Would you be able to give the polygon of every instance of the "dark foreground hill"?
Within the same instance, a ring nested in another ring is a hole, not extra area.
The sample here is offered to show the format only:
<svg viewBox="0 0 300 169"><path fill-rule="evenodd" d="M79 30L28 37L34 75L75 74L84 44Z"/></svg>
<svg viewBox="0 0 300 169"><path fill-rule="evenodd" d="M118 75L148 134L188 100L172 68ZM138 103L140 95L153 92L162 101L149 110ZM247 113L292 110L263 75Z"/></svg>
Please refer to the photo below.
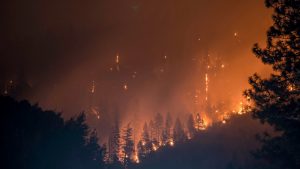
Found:
<svg viewBox="0 0 300 169"><path fill-rule="evenodd" d="M271 128L263 125L258 121L253 120L249 114L247 115L242 115L234 116L227 124L217 124L205 131L200 133L193 139L185 143L171 147L161 149L157 152L150 155L139 165L135 168L142 169L240 169L249 169L264 168L265 163L261 161L256 160L251 152L255 151L260 145L256 138L256 133L261 133L267 130L270 132Z"/></svg>
<svg viewBox="0 0 300 169"><path fill-rule="evenodd" d="M1 140L0 149L1 161L0 168L13 169L99 169L103 168L102 155L103 150L97 143L97 138L95 132L91 132L85 122L85 116L82 114L75 118L65 121L58 113L51 111L44 111L36 105L32 106L26 101L18 102L11 98L0 96L0 111L1 115L0 122Z"/></svg>

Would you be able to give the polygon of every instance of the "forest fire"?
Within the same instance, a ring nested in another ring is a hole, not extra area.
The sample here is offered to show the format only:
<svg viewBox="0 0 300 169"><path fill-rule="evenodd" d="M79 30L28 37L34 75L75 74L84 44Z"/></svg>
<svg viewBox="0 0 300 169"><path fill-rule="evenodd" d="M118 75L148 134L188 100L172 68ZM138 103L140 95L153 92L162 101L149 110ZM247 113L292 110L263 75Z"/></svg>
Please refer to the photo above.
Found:
<svg viewBox="0 0 300 169"><path fill-rule="evenodd" d="M199 0L173 1L122 0L110 1L88 0L83 2L68 0L63 2L55 1L17 0L12 2L5 0L0 2L1 9L0 26L0 105L3 142L1 150L4 162L0 167L39 169L67 168L78 169L151 169L160 168L185 169L212 168L216 169L257 168L300 169L299 127L300 119L299 111L300 43L300 0L265 0L265 7L261 1L221 0L208 1ZM253 150L257 150L253 159L249 152Z"/></svg>
<svg viewBox="0 0 300 169"><path fill-rule="evenodd" d="M113 152L116 147L119 147L118 153L117 155L120 162L125 163L126 159L130 159L133 163L140 163L143 158L152 152L156 152L163 147L174 147L178 144L180 144L189 140L193 139L193 136L197 133L205 132L207 129L215 124L222 123L220 124L226 125L228 120L230 122L230 117L234 115L242 115L248 112L249 110L243 102L239 102L238 106L235 110L227 111L222 112L217 109L213 112L217 113L219 118L213 121L212 118L207 115L207 113L201 113L190 114L190 118L188 118L186 123L182 123L182 122L178 117L174 122L170 114L164 116L158 112L152 120L145 121L144 126L142 132L134 133L133 127L130 127L129 124L125 125L123 129L114 130L118 133L114 133L109 139L108 146L109 144L108 151L109 150L108 154L110 154L109 161L113 160ZM133 135L138 137L133 137ZM137 140L132 140L135 138Z"/></svg>

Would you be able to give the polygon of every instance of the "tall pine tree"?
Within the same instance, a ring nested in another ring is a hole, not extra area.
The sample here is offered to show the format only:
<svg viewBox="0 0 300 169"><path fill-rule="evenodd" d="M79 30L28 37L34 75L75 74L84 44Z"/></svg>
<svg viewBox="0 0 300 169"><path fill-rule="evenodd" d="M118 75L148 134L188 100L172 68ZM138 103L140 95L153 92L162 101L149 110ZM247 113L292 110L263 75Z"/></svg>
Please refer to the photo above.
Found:
<svg viewBox="0 0 300 169"><path fill-rule="evenodd" d="M172 137L171 136L172 120L170 113L168 112L166 116L165 124L164 128L162 132L162 140L163 144L167 144L171 141Z"/></svg>
<svg viewBox="0 0 300 169"><path fill-rule="evenodd" d="M147 154L149 154L151 152L152 148L152 143L150 139L148 128L147 122L146 124L145 122L143 129L142 135L142 139L139 141L138 146L138 153L140 158L145 158Z"/></svg>
<svg viewBox="0 0 300 169"><path fill-rule="evenodd" d="M163 116L159 113L157 113L154 120L155 133L155 137L158 143L161 144L162 140L161 137L162 139L161 135L162 137L163 123Z"/></svg>
<svg viewBox="0 0 300 169"><path fill-rule="evenodd" d="M150 120L149 125L149 134L151 142L154 142L155 140L155 128L153 120Z"/></svg>
<svg viewBox="0 0 300 169"><path fill-rule="evenodd" d="M174 138L175 143L181 143L187 140L186 134L185 133L181 122L179 118L177 118L174 125L173 136L173 140Z"/></svg>
<svg viewBox="0 0 300 169"><path fill-rule="evenodd" d="M187 131L188 129L189 138L190 138L194 137L196 133L195 124L194 118L192 113L190 113L187 121Z"/></svg>
<svg viewBox="0 0 300 169"><path fill-rule="evenodd" d="M118 117L117 119L116 117L114 126L113 126L111 134L110 134L108 142L109 142L109 158L111 163L117 163L119 162L119 158L120 146L120 130Z"/></svg>
<svg viewBox="0 0 300 169"><path fill-rule="evenodd" d="M263 145L261 149L257 152L257 156L268 161L272 164L272 168L296 169L300 168L300 146L299 142L300 134L300 91L299 93L300 82L300 0L266 0L266 7L274 9L273 19L274 23L267 32L267 44L265 48L261 48L256 44L253 50L255 54L264 64L271 65L274 71L268 79L263 79L256 74L249 78L249 82L253 88L245 91L245 95L253 101L253 105L252 109L254 117L259 119L263 122L267 122L280 132L280 135L272 136L268 134L261 138Z"/></svg>
<svg viewBox="0 0 300 169"><path fill-rule="evenodd" d="M122 150L123 152L124 157L123 158L124 166L127 167L131 161L132 156L133 158L134 152L134 142L132 136L133 138L133 129L130 125L130 123L128 124L127 125L123 131L124 134L122 138L123 140Z"/></svg>

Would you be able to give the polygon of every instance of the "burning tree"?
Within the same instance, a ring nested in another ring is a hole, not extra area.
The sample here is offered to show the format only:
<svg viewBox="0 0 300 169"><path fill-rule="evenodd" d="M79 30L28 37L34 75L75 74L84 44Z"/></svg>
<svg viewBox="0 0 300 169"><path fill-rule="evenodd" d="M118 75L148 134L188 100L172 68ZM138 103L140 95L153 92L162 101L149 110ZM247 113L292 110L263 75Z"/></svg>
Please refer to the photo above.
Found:
<svg viewBox="0 0 300 169"><path fill-rule="evenodd" d="M194 119L193 114L190 114L187 121L187 126L188 134L189 138L195 137L193 136L196 134L195 123Z"/></svg>
<svg viewBox="0 0 300 169"><path fill-rule="evenodd" d="M140 157L145 158L146 154L150 153L152 149L152 145L149 134L148 127L147 123L145 123L143 129L142 135L142 139L139 142L137 146L138 148L138 153Z"/></svg>
<svg viewBox="0 0 300 169"><path fill-rule="evenodd" d="M261 48L256 44L253 50L256 56L265 64L271 65L274 71L269 78L263 79L256 74L249 78L249 82L253 88L245 91L245 95L253 101L254 105L252 109L254 118L259 118L262 122L266 122L273 126L278 131L280 131L280 135L272 136L268 134L264 135L261 139L263 143L262 148L257 152L257 156L271 162L274 168L278 168L293 169L300 168L300 145L299 147L300 125L300 94L299 90L300 84L300 0L266 0L266 7L274 9L273 19L274 23L267 33L267 44L265 48Z"/></svg>
<svg viewBox="0 0 300 169"><path fill-rule="evenodd" d="M203 118L201 117L199 113L197 113L195 121L195 128L197 131L204 130L206 127L206 125Z"/></svg>
<svg viewBox="0 0 300 169"><path fill-rule="evenodd" d="M149 134L151 142L153 142L155 139L154 134L155 136L155 131L154 122L151 120L150 119L149 126Z"/></svg>
<svg viewBox="0 0 300 169"><path fill-rule="evenodd" d="M162 133L162 140L163 144L165 144L170 143L170 142L172 138L171 133L172 123L172 119L170 113L167 113L166 119L165 122L165 126Z"/></svg>
<svg viewBox="0 0 300 169"><path fill-rule="evenodd" d="M159 113L157 113L154 120L155 136L156 141L160 144L161 144L162 139L161 139L163 127L163 116Z"/></svg>

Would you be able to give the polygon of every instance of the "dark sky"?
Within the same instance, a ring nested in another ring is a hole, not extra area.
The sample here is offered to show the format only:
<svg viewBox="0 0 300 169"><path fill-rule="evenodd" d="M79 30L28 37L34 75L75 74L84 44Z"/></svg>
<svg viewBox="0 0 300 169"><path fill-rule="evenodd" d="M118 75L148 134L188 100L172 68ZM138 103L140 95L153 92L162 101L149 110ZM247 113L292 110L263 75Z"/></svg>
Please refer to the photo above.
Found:
<svg viewBox="0 0 300 169"><path fill-rule="evenodd" d="M22 78L31 89L21 98L27 98L33 103L38 102L43 108L61 111L66 118L81 111L87 110L89 106L95 106L102 116L118 110L126 120L130 120L132 114L143 119L149 115L158 112L171 112L178 115L183 112L202 111L203 104L194 105L193 98L196 90L200 90L199 96L204 97L203 89L205 85L204 66L200 61L208 54L212 58L218 58L219 61L211 61L212 66L217 67L209 75L209 99L214 104L224 103L227 109L235 109L242 98L242 92L247 86L247 77L255 72L263 73L269 70L261 65L251 52L252 45L257 42L264 44L265 38L265 33L271 22L271 12L265 8L263 0L129 0L67 0L63 1L59 0L5 0L0 2L0 76L2 93L11 79L15 85L20 85ZM95 86L95 92L91 94L93 81ZM120 63L115 63L118 54ZM123 89L126 84L127 90Z"/></svg>

